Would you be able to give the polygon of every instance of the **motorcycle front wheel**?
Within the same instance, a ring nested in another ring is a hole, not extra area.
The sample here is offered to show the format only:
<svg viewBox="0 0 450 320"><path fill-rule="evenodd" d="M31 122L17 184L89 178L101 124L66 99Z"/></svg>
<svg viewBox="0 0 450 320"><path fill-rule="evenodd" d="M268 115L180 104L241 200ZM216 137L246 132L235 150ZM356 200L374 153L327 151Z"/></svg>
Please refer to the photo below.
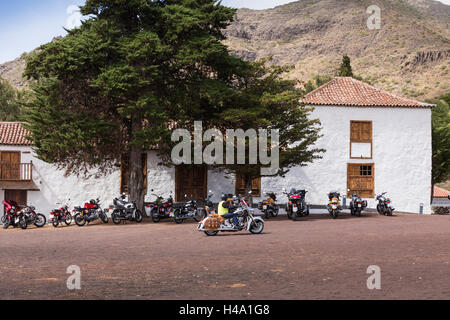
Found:
<svg viewBox="0 0 450 320"><path fill-rule="evenodd" d="M152 214L152 221L155 223L159 223L160 221L160 217L158 216L153 216Z"/></svg>
<svg viewBox="0 0 450 320"><path fill-rule="evenodd" d="M101 221L106 224L108 223L108 218L106 214L105 213L101 213L100 216Z"/></svg>
<svg viewBox="0 0 450 320"><path fill-rule="evenodd" d="M59 225L59 222L57 218L55 218L52 220L52 224L56 229Z"/></svg>
<svg viewBox="0 0 450 320"><path fill-rule="evenodd" d="M120 224L121 220L119 217L119 213L116 211L114 211L111 216L113 223L117 225Z"/></svg>
<svg viewBox="0 0 450 320"><path fill-rule="evenodd" d="M65 217L65 223L68 227L71 223L72 221L72 216L69 212Z"/></svg>
<svg viewBox="0 0 450 320"><path fill-rule="evenodd" d="M41 214L37 214L36 217L36 219L34 225L39 228L43 227L46 223L46 218L45 216Z"/></svg>
<svg viewBox="0 0 450 320"><path fill-rule="evenodd" d="M24 230L27 229L28 225L26 219L22 218L24 219L20 219L19 224L20 228Z"/></svg>
<svg viewBox="0 0 450 320"><path fill-rule="evenodd" d="M269 210L265 210L264 213L266 219L269 219L271 215L271 214Z"/></svg>
<svg viewBox="0 0 450 320"><path fill-rule="evenodd" d="M143 216L140 210L136 210L135 217L135 219L137 223L141 223L143 220Z"/></svg>
<svg viewBox="0 0 450 320"><path fill-rule="evenodd" d="M86 221L83 216L82 217L79 213L75 215L74 219L76 224L80 227L84 226L86 223Z"/></svg>
<svg viewBox="0 0 450 320"><path fill-rule="evenodd" d="M205 231L205 234L208 236L216 236L218 233L218 231Z"/></svg>
<svg viewBox="0 0 450 320"><path fill-rule="evenodd" d="M337 219L338 217L338 212L333 210L331 216L332 214L332 218L334 219Z"/></svg>
<svg viewBox="0 0 450 320"><path fill-rule="evenodd" d="M381 209L381 205L378 204L377 206L377 210L379 214L384 215L384 214Z"/></svg>
<svg viewBox="0 0 450 320"><path fill-rule="evenodd" d="M392 216L393 214L393 210L390 208L389 207L386 211L386 213L388 216Z"/></svg>
<svg viewBox="0 0 450 320"><path fill-rule="evenodd" d="M250 227L250 232L253 234L259 234L263 231L264 227L264 223L265 222L258 220L254 222L253 221Z"/></svg>
<svg viewBox="0 0 450 320"><path fill-rule="evenodd" d="M11 222L10 220L5 218L6 219L2 219L3 225L3 229L8 229L9 225L10 227Z"/></svg>

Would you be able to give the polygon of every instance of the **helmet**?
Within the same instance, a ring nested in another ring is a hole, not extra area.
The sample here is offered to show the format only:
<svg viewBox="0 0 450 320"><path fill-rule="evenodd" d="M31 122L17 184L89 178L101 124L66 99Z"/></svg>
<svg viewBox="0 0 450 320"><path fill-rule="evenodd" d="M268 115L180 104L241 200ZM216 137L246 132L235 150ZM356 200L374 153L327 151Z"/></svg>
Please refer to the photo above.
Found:
<svg viewBox="0 0 450 320"><path fill-rule="evenodd" d="M228 197L228 195L226 194L222 194L221 199L223 201L227 201Z"/></svg>
<svg viewBox="0 0 450 320"><path fill-rule="evenodd" d="M96 204L96 201L92 199L91 201L90 199L90 204L94 204L92 205Z"/></svg>

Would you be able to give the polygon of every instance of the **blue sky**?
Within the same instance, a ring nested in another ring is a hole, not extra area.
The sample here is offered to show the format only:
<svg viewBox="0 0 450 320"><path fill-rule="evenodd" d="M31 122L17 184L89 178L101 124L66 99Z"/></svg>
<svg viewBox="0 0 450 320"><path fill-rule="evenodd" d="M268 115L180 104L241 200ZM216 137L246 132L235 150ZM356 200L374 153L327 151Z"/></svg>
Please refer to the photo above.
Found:
<svg viewBox="0 0 450 320"><path fill-rule="evenodd" d="M63 28L67 25L68 21L71 17L77 18L67 11L71 5L79 6L85 2L83 0L0 0L0 63L12 60L19 56L24 52L28 52L39 46L52 40L53 37L66 34ZM264 9L291 2L294 0L223 0L222 4L237 8ZM450 5L450 0L442 0L440 1Z"/></svg>

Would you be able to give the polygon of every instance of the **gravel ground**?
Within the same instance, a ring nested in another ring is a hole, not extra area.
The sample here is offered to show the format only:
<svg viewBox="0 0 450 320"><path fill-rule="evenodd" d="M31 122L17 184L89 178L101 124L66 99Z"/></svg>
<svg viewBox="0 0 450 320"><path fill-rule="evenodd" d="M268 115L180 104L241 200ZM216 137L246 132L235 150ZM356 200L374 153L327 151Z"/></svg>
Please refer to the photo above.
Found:
<svg viewBox="0 0 450 320"><path fill-rule="evenodd" d="M82 228L75 226L54 228L50 225L41 229L31 228L25 231L16 229L0 230L0 294L2 299L233 299L450 299L450 216L436 216L397 214L391 218L367 212L360 218L344 214L334 221L326 214L315 214L294 222L282 216L267 221L262 235L253 235L245 231L238 233L223 233L215 237L208 237L196 230L196 223L192 221L179 225L167 220L157 224L147 222L140 224L130 223L118 226L113 225L93 224ZM81 290L69 291L66 286L67 268L72 264L81 268ZM367 267L374 264L381 268L381 290L367 290Z"/></svg>

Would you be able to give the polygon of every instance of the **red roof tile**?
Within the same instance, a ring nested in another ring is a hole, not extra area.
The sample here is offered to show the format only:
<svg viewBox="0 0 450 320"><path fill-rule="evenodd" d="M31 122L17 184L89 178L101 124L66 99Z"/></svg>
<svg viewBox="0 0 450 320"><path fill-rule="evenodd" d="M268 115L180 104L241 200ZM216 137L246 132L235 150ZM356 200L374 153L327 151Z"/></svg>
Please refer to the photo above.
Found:
<svg viewBox="0 0 450 320"><path fill-rule="evenodd" d="M0 145L22 145L29 146L33 143L26 139L25 136L29 135L29 131L24 128L20 122L0 122Z"/></svg>
<svg viewBox="0 0 450 320"><path fill-rule="evenodd" d="M447 198L450 193L450 191L444 189L436 186L434 186L434 190L433 195L434 198Z"/></svg>
<svg viewBox="0 0 450 320"><path fill-rule="evenodd" d="M428 108L432 107L432 105L397 96L389 92L382 90L358 80L348 77L338 77L304 96L303 102L309 105L336 106L351 106L374 107L407 107Z"/></svg>

